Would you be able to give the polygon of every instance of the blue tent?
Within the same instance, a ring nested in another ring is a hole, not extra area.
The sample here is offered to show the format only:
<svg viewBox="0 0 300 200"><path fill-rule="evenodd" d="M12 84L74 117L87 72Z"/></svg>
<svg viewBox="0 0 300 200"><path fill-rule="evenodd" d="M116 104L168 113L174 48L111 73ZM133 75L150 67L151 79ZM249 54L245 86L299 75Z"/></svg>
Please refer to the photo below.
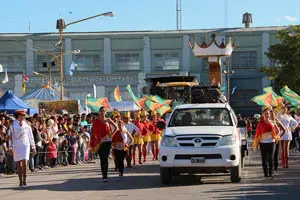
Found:
<svg viewBox="0 0 300 200"><path fill-rule="evenodd" d="M24 109L28 109L27 110L29 114L34 114L35 111L29 106L21 100L21 99L14 95L12 91L9 90L4 93L4 94L0 99L0 112L4 112L5 110L8 114L12 114L17 110Z"/></svg>
<svg viewBox="0 0 300 200"><path fill-rule="evenodd" d="M113 101L114 102L109 102L110 105L113 111L113 109L119 109L117 110L121 112L124 111L135 111L141 109L134 103L136 102L130 101L123 101L119 102Z"/></svg>
<svg viewBox="0 0 300 200"><path fill-rule="evenodd" d="M48 87L44 88L40 88L32 91L28 93L21 97L22 100L27 100L34 99L42 101L55 101L60 100L60 94L57 90L51 89ZM64 97L65 100L68 100L68 98Z"/></svg>

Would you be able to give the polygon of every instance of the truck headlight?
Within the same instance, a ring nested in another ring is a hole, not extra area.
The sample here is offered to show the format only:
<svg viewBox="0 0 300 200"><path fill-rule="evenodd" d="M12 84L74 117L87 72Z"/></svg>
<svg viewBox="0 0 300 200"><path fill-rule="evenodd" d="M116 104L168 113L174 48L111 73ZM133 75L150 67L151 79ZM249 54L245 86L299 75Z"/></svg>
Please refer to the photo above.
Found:
<svg viewBox="0 0 300 200"><path fill-rule="evenodd" d="M162 139L161 145L164 146L172 147L176 147L177 145L177 144L176 140L172 137L164 136Z"/></svg>
<svg viewBox="0 0 300 200"><path fill-rule="evenodd" d="M232 145L234 142L232 135L225 135L227 136L223 136L221 140L220 140L218 144L219 146L223 146Z"/></svg>

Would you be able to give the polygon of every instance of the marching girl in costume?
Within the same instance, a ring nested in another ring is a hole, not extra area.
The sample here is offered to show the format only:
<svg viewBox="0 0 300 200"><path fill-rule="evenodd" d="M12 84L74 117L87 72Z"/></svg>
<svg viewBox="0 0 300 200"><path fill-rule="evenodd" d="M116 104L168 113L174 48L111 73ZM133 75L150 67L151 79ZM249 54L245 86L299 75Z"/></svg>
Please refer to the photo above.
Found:
<svg viewBox="0 0 300 200"><path fill-rule="evenodd" d="M117 163L117 168L119 171L119 176L123 176L124 168L124 159L129 146L132 144L133 144L133 137L128 132L126 129L125 124L123 121L119 120L118 123L118 129L112 137L112 143L115 159L116 157Z"/></svg>
<svg viewBox="0 0 300 200"><path fill-rule="evenodd" d="M120 121L121 116L118 110L116 109L114 109L112 113L111 120L112 118L112 123L110 123L110 127L112 132L115 132L116 131L114 127L119 127L117 126L119 119ZM117 171L117 159L115 158L114 151L112 151L112 156L114 161L115 167L115 171ZM113 123L115 124L112 124Z"/></svg>
<svg viewBox="0 0 300 200"><path fill-rule="evenodd" d="M150 114L152 114L152 119L151 123L152 123L150 127L149 128L151 132L151 146L153 157L152 161L153 160L157 160L158 154L158 142L160 139L161 138L159 130L157 127L157 118L156 113L157 115L156 111L154 111Z"/></svg>
<svg viewBox="0 0 300 200"><path fill-rule="evenodd" d="M276 143L280 139L278 135L279 131L279 129L275 121L271 120L270 112L270 108L265 108L262 113L262 116L257 126L256 131L255 137L253 143L253 149L255 150L259 147L261 151L262 161L262 165L265 178L266 177L271 176L269 177L273 177L273 160L275 148L275 141Z"/></svg>
<svg viewBox="0 0 300 200"><path fill-rule="evenodd" d="M296 120L291 116L288 113L288 109L285 107L284 107L281 112L278 113L278 118L279 120L283 125L286 131L282 132L280 136L280 145L281 153L282 167L284 168L288 168L289 148L290 142L292 139L292 134L291 130L296 128L298 124Z"/></svg>
<svg viewBox="0 0 300 200"><path fill-rule="evenodd" d="M137 164L136 163L136 159L135 161L136 155L136 147L138 150L139 164L142 164L142 154L143 136L143 132L145 132L147 131L143 123L141 123L141 120L140 111L136 111L134 115L134 124L138 127L139 131L134 133L134 141L133 158L133 165Z"/></svg>
<svg viewBox="0 0 300 200"><path fill-rule="evenodd" d="M131 136L133 136L139 133L140 131L139 129L134 123L130 122L130 112L125 112L123 116L123 120L125 124L125 126L128 132ZM134 141L128 148L126 156L127 166L127 167L131 167L131 163L132 159L134 146Z"/></svg>
<svg viewBox="0 0 300 200"><path fill-rule="evenodd" d="M113 132L111 132L111 124L116 131L118 127L115 127L113 122L109 119L106 118L106 108L104 107L100 107L98 117L93 121L92 132L91 141L90 145L94 152L98 152L100 157L100 161L102 174L103 178L103 182L107 182L108 162L108 158L110 153L111 147L111 138L113 134Z"/></svg>
<svg viewBox="0 0 300 200"><path fill-rule="evenodd" d="M30 150L30 146L32 147L34 155L36 154L36 149L32 131L31 126L29 126L25 120L26 111L22 110L18 110L17 112L16 110L16 120L14 120L8 131L9 141L9 149L13 155L14 161L17 162L17 168L19 179L19 186L22 187L26 187L27 185L26 181L27 161L29 160Z"/></svg>
<svg viewBox="0 0 300 200"><path fill-rule="evenodd" d="M158 122L162 122L165 126L165 121L162 119L161 118L159 113L155 111L153 113L153 122L152 120L153 126L152 125L153 130L151 136L151 145L153 156L153 160L158 160L159 150L159 143L162 137L163 131L164 129L162 127L158 127Z"/></svg>
<svg viewBox="0 0 300 200"><path fill-rule="evenodd" d="M151 133L150 129L153 129L150 120L148 120L148 112L145 110L144 109L141 113L141 121L144 125L145 127L145 131L142 132L143 140L143 144L142 148L143 156L144 160L142 161L146 162L146 158L148 151L148 146L151 141Z"/></svg>

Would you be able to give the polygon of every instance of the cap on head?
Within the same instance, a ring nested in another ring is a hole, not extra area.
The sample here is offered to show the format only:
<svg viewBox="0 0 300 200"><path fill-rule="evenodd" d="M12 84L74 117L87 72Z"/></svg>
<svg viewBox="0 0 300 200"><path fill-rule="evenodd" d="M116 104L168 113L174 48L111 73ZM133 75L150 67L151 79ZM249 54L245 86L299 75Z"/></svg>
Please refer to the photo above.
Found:
<svg viewBox="0 0 300 200"><path fill-rule="evenodd" d="M25 116L27 112L26 110L16 110L15 113L17 115L21 115Z"/></svg>
<svg viewBox="0 0 300 200"><path fill-rule="evenodd" d="M135 112L134 115L134 119L138 119L136 118L141 117L141 110L140 112L139 110Z"/></svg>
<svg viewBox="0 0 300 200"><path fill-rule="evenodd" d="M53 119L49 119L47 123L48 126L52 126L54 124L54 120Z"/></svg>
<svg viewBox="0 0 300 200"><path fill-rule="evenodd" d="M113 118L121 116L120 115L120 114L118 110L116 109L114 109L112 115Z"/></svg>
<svg viewBox="0 0 300 200"><path fill-rule="evenodd" d="M147 110L142 110L141 115L140 113L141 117L149 116L148 115L148 114Z"/></svg>
<svg viewBox="0 0 300 200"><path fill-rule="evenodd" d="M123 114L123 118L129 118L130 120L131 115L129 111L128 111Z"/></svg>

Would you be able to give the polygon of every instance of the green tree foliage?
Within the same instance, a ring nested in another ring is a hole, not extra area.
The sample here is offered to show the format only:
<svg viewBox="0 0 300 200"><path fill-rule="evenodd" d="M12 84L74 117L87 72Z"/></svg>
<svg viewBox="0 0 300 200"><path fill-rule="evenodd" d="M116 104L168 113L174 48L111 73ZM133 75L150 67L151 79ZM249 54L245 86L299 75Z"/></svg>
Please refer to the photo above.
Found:
<svg viewBox="0 0 300 200"><path fill-rule="evenodd" d="M275 66L280 66L281 67L274 67L274 66L268 67L263 67L262 70L264 72L268 75L271 80L275 80L275 90L278 91L282 86L286 85L297 93L300 94L300 26L292 26L292 27L278 31L277 37L280 39L280 43L270 46L269 50L266 54L270 59Z"/></svg>

